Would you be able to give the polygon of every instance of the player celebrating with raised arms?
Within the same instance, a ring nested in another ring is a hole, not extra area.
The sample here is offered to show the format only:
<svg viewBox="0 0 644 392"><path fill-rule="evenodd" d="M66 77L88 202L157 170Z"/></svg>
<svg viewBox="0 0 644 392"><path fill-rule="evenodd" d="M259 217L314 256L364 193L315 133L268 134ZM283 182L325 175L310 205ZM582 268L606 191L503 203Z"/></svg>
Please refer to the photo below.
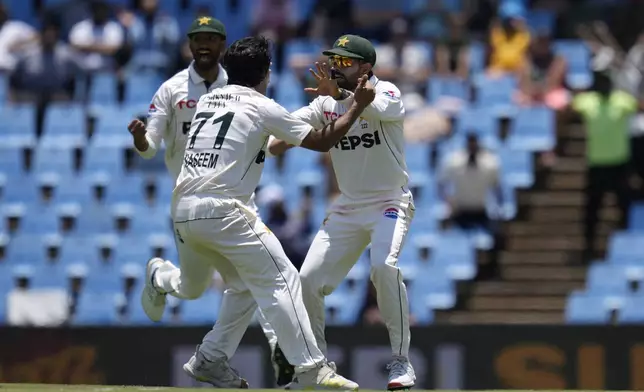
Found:
<svg viewBox="0 0 644 392"><path fill-rule="evenodd" d="M318 344L326 353L324 296L331 294L349 272L370 242L371 279L377 291L377 302L389 333L393 357L389 365L388 390L405 389L414 386L416 377L408 356L410 339L408 297L401 271L398 265L398 257L415 210L411 193L407 187L408 177L404 154L403 122L405 113L399 90L394 84L379 79L371 72L376 60L375 48L367 39L354 35L346 35L339 38L331 49L323 52L329 59L330 68L325 64L316 64L316 70L310 70L318 83L317 88L305 90L320 95L309 105L292 114L316 128L323 127L339 116L344 116L355 100L354 94L350 92L365 75L369 78L368 84L375 88L376 98L363 112L350 131L329 151L341 194L331 207L308 252L300 271L304 300ZM287 141L271 140L268 152L277 155L291 147Z"/></svg>
<svg viewBox="0 0 644 392"><path fill-rule="evenodd" d="M194 20L188 31L189 45L194 60L187 69L181 71L162 84L152 100L148 114L149 118L147 126L141 120L134 120L127 126L133 138L134 149L145 159L152 159L161 147L162 142L166 144L165 163L174 185L180 172L185 150L187 137L199 98L212 90L225 86L228 81L228 74L219 64L220 55L226 47L226 27L217 19L205 15ZM232 377L232 385L221 384L222 375L218 374L202 374L198 372L188 372L192 377L211 380L224 387L239 387L238 380ZM196 276L184 276L184 279L196 281L193 287L202 287L204 291L211 280L210 276L198 275ZM273 350L276 342L271 326L262 321L262 327ZM276 377L283 379L292 374L292 369L286 369L287 364L282 361L283 367L276 366ZM193 364L208 360L198 350L191 360ZM148 314L153 321L160 321L162 314ZM187 250L182 257L189 259L194 257ZM162 302L164 296L157 299Z"/></svg>
<svg viewBox="0 0 644 392"><path fill-rule="evenodd" d="M374 89L366 86L366 76L357 84L351 104L344 116L317 129L295 117L265 95L269 81L271 56L268 41L262 37L250 37L235 42L225 53L222 63L229 76L229 84L201 97L187 138L186 152L173 195L172 214L181 264L179 269L167 261L152 259L148 264L146 282L148 295L142 298L147 314L158 315L163 313L166 294L183 299L193 299L204 290L187 277L200 276L211 277L215 268L229 287L224 293L218 319L209 341L212 351L219 355L214 361L199 364L216 373L222 365L230 376L227 359L232 357L258 305L274 329L286 358L295 368L294 384L307 389L326 389L357 390L358 385L336 374L317 345L303 301L299 275L284 253L280 243L248 204L261 176L268 138L272 135L291 144L318 151L328 151L344 137L365 108L375 99ZM241 387L248 385L237 375Z"/></svg>

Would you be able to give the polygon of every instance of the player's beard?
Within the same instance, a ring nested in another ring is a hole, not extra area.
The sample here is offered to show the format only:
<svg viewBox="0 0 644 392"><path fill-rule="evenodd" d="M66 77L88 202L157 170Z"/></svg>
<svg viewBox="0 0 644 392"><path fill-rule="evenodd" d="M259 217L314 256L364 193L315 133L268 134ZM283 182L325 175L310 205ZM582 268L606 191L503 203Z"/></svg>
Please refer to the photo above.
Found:
<svg viewBox="0 0 644 392"><path fill-rule="evenodd" d="M355 83L351 83L344 74L332 68L331 72L331 76L337 83L339 87L345 89L349 90L353 90L357 86L357 82Z"/></svg>
<svg viewBox="0 0 644 392"><path fill-rule="evenodd" d="M217 66L217 56L211 53L207 55L201 55L196 53L194 57L195 63L196 68L201 71L208 71L212 69Z"/></svg>

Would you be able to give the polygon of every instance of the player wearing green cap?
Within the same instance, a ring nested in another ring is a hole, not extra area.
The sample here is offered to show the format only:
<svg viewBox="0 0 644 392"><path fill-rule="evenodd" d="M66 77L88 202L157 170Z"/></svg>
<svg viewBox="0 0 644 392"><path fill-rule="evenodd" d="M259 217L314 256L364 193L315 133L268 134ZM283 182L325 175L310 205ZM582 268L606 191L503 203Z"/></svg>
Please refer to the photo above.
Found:
<svg viewBox="0 0 644 392"><path fill-rule="evenodd" d="M304 89L319 96L310 105L294 112L294 116L316 127L324 126L344 114L353 101L352 91L363 76L368 75L368 85L375 89L376 97L365 109L350 131L329 151L341 194L333 203L305 258L301 271L303 297L319 347L326 354L324 297L331 294L343 280L370 243L371 279L376 289L379 308L389 333L393 357L388 366L389 372L387 388L391 390L407 389L414 386L416 377L409 359L410 332L408 298L398 258L415 211L412 195L407 186L408 176L405 160L403 126L405 111L399 90L394 84L377 78L371 71L376 62L376 51L370 41L357 35L343 35L336 40L332 48L322 52L328 59L328 63L316 63L316 69L310 71L318 83L317 88ZM267 156L280 154L291 147L281 140L271 139Z"/></svg>

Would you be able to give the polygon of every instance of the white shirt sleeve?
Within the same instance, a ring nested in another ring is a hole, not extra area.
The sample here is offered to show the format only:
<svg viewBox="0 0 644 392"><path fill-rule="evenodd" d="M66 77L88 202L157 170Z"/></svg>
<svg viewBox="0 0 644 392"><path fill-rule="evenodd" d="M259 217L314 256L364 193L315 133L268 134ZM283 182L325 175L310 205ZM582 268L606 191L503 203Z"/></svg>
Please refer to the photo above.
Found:
<svg viewBox="0 0 644 392"><path fill-rule="evenodd" d="M404 119L405 111L401 98L401 94L398 88L391 83L387 83L376 90L376 95L374 101L364 109L361 116L368 120L383 121L399 121ZM345 107L349 107L353 101L354 96L352 92L349 92L349 96L345 99L339 102L343 104ZM387 82L378 82L382 84Z"/></svg>
<svg viewBox="0 0 644 392"><path fill-rule="evenodd" d="M164 83L155 94L149 107L146 138L150 147L145 151L140 151L135 148L139 155L146 159L153 158L160 147L163 139L167 132L172 113L171 96L171 89Z"/></svg>
<svg viewBox="0 0 644 392"><path fill-rule="evenodd" d="M69 37L70 42L74 45L84 46L89 45L93 43L93 37L89 28L88 27L89 21L81 21L73 26L70 32Z"/></svg>
<svg viewBox="0 0 644 392"><path fill-rule="evenodd" d="M114 22L108 22L104 29L103 44L110 46L118 46L122 45L123 41L123 31L120 25Z"/></svg>
<svg viewBox="0 0 644 392"><path fill-rule="evenodd" d="M322 129L325 125L323 121L323 114L321 108L322 106L318 97L308 105L297 110L292 113L293 116L309 124L314 128L318 130ZM321 99L331 99L333 98L328 97L327 97Z"/></svg>
<svg viewBox="0 0 644 392"><path fill-rule="evenodd" d="M273 101L267 101L267 105L261 106L260 107L264 128L272 135L279 139L284 141L289 144L299 146L301 143L312 130L312 126L294 116L283 107Z"/></svg>

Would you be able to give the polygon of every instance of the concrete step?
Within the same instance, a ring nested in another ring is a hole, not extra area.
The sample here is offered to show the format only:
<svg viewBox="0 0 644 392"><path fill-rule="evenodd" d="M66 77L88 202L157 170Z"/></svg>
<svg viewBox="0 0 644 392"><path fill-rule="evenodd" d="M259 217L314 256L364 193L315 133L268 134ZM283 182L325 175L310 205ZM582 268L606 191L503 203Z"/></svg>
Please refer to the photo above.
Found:
<svg viewBox="0 0 644 392"><path fill-rule="evenodd" d="M585 204L585 194L580 191L533 191L531 192L520 192L517 199L519 205L539 207L583 207ZM607 194L603 199L603 205L608 207L617 205L617 200L614 194Z"/></svg>
<svg viewBox="0 0 644 392"><path fill-rule="evenodd" d="M551 170L554 173L585 173L587 169L587 162L585 158L579 157L559 157L555 165Z"/></svg>
<svg viewBox="0 0 644 392"><path fill-rule="evenodd" d="M533 282L490 281L474 283L472 297L485 296L565 296L574 290L583 288L583 282L569 281L562 281L548 282L548 284L543 284L543 282Z"/></svg>
<svg viewBox="0 0 644 392"><path fill-rule="evenodd" d="M580 222L564 222L560 223L538 222L518 222L510 222L505 226L504 231L507 235L519 237L528 236L542 236L546 237L551 236L579 236L583 235L583 224ZM609 235L616 229L616 225L605 223L600 223L597 227L598 233L601 235Z"/></svg>
<svg viewBox="0 0 644 392"><path fill-rule="evenodd" d="M561 191L567 191L565 190L576 191L583 191L586 184L586 178L585 173L553 173L544 180L545 184L544 185L546 189Z"/></svg>
<svg viewBox="0 0 644 392"><path fill-rule="evenodd" d="M585 239L581 236L572 236L568 237L553 236L549 237L512 237L507 240L507 245L506 250L511 251L581 251L585 249ZM595 241L596 243L596 249L600 250L605 249L607 241L607 236L597 236Z"/></svg>
<svg viewBox="0 0 644 392"><path fill-rule="evenodd" d="M564 142L563 147L563 155L567 157L584 157L586 154L586 143L584 139L574 138L570 138Z"/></svg>
<svg viewBox="0 0 644 392"><path fill-rule="evenodd" d="M559 281L582 282L586 279L586 266L506 266L500 270L502 279L510 281L536 281L543 282Z"/></svg>
<svg viewBox="0 0 644 392"><path fill-rule="evenodd" d="M500 311L454 311L456 312L442 313L437 315L436 320L438 324L454 324L458 325L479 324L504 324L523 325L527 324L532 325L555 325L563 323L563 313L559 311L538 312L534 311L508 311L504 312Z"/></svg>
<svg viewBox="0 0 644 392"><path fill-rule="evenodd" d="M550 222L554 223L561 222L579 222L583 221L585 213L582 207L570 207L536 206L529 209L525 215L525 220L532 222ZM599 212L600 221L613 222L619 221L620 212L617 207L604 207Z"/></svg>
<svg viewBox="0 0 644 392"><path fill-rule="evenodd" d="M476 296L467 301L466 305L469 310L476 311L564 311L566 300L565 294L558 296Z"/></svg>
<svg viewBox="0 0 644 392"><path fill-rule="evenodd" d="M524 265L528 264L533 265L565 265L571 262L579 259L579 256L573 252L549 251L526 251L522 252L516 251L502 251L499 256L499 263L502 265Z"/></svg>

